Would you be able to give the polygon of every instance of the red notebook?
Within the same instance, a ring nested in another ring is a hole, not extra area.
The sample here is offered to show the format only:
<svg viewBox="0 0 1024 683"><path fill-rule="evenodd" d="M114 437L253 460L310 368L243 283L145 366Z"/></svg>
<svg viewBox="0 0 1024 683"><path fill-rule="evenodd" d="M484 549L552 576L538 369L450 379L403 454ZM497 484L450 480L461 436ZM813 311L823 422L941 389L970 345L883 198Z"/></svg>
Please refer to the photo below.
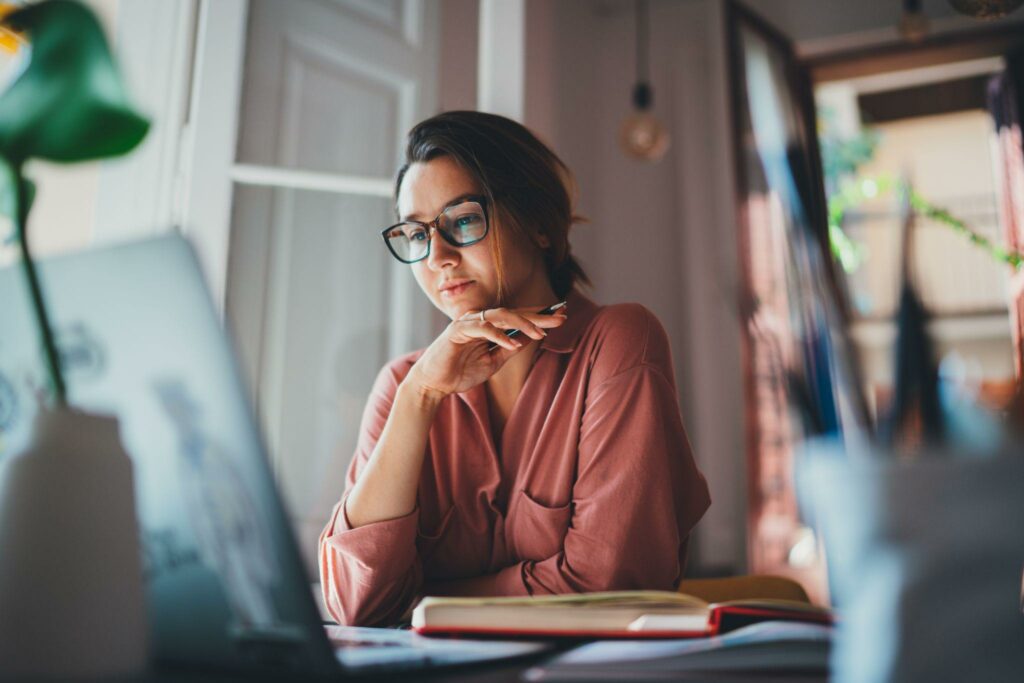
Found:
<svg viewBox="0 0 1024 683"><path fill-rule="evenodd" d="M777 620L830 624L833 620L832 613L827 609L800 602L779 600L745 600L710 604L695 597L679 593L656 591L623 591L535 597L461 598L425 597L413 611L412 625L414 630L425 635L467 635L586 638L672 638L703 637L726 632L758 621Z"/></svg>

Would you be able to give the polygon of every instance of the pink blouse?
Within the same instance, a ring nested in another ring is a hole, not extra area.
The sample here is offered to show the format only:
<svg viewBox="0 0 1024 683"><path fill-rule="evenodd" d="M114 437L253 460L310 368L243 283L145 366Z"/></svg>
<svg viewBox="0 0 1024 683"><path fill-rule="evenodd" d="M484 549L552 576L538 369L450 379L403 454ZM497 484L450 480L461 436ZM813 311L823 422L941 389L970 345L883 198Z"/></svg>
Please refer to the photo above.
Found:
<svg viewBox="0 0 1024 683"><path fill-rule="evenodd" d="M344 513L345 499L364 468L383 429L398 386L422 352L399 357L380 371L364 413L356 453L348 472L346 490L320 537L319 564L325 602L330 613L342 624L378 625L396 622L421 595L447 592L440 582L473 578L469 592L486 595L533 595L621 589L674 589L683 575L689 534L710 504L707 486L696 466L680 416L668 339L656 316L637 303L599 307L576 291L569 294L568 319L542 341L532 368L505 425L499 444L493 440L484 385L445 398L429 433L416 508L409 515L352 529Z"/></svg>

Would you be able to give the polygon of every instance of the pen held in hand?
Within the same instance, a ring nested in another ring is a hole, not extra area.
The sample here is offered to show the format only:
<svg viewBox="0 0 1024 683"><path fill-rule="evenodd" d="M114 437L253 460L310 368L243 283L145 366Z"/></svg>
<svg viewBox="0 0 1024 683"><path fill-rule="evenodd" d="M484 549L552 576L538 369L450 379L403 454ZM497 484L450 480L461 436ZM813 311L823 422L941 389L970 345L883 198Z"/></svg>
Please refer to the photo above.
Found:
<svg viewBox="0 0 1024 683"><path fill-rule="evenodd" d="M562 301L537 312L537 314L544 315L549 315L562 308L567 305L567 301ZM522 333L520 329L509 329L504 332L505 336L509 338L514 338ZM498 344L491 342L488 346L488 351L498 348Z"/></svg>

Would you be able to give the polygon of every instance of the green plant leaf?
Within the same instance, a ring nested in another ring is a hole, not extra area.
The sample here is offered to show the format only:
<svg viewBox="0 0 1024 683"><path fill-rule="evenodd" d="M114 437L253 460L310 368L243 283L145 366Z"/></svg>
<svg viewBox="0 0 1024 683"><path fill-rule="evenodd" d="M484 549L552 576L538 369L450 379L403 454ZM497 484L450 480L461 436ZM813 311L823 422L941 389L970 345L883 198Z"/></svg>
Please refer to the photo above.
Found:
<svg viewBox="0 0 1024 683"><path fill-rule="evenodd" d="M145 137L149 122L132 108L100 27L92 12L80 4L69 0L49 0L28 6L5 17L3 23L27 35L31 46L30 62L20 76L0 97L0 153L16 168L30 157L62 162L85 161L124 154L132 149Z"/></svg>

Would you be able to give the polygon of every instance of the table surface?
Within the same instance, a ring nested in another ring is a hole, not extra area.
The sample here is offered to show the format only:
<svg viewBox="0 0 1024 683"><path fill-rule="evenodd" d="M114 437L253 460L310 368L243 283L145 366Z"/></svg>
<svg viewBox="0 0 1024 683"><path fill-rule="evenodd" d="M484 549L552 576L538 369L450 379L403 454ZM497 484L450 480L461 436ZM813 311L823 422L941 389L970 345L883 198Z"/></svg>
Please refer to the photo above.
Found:
<svg viewBox="0 0 1024 683"><path fill-rule="evenodd" d="M522 674L532 666L539 664L551 657L552 653L541 654L505 662L412 672L408 671L384 674L353 676L343 674L329 679L315 678L249 676L218 673L188 672L157 672L124 681L124 683L242 683L282 681L320 681L329 680L363 682L369 683L390 680L397 680L430 683L442 681L454 683L523 683ZM829 677L824 674L762 674L752 673L724 673L706 674L690 673L667 676L661 680L743 683L826 683Z"/></svg>

